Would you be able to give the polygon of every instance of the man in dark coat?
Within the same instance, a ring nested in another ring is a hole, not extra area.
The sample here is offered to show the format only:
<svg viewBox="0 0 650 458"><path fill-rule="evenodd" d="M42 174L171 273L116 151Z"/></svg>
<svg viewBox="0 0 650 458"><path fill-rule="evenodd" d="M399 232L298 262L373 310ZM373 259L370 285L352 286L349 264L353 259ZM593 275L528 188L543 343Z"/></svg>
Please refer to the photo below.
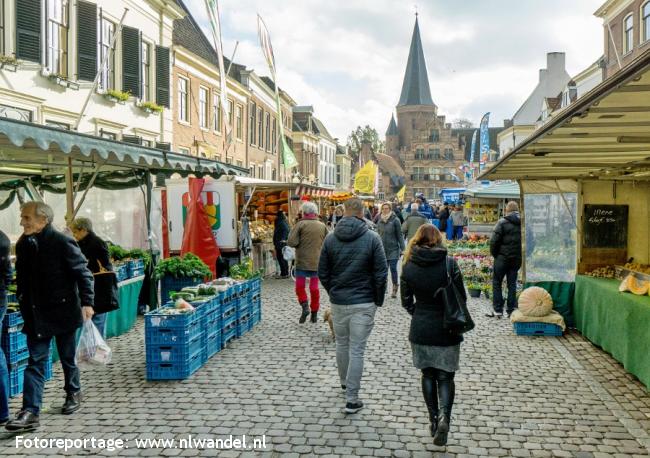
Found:
<svg viewBox="0 0 650 458"><path fill-rule="evenodd" d="M284 258L283 253L283 249L287 244L288 237L290 232L290 228L284 212L278 211L274 226L273 241L277 260L280 266L280 273L276 278L284 279L289 277L288 263Z"/></svg>
<svg viewBox="0 0 650 458"><path fill-rule="evenodd" d="M87 266L87 261L74 240L52 228L53 212L49 206L41 202L29 202L21 208L21 226L25 229L16 246L17 295L24 322L23 332L27 335L29 358L24 377L23 406L16 418L6 425L7 430L15 432L31 431L39 427L39 416L42 400L46 362L49 356L51 339L55 338L65 378L66 399L61 413L70 414L79 409L81 402L80 374L75 359L76 344L75 339L76 332L85 320L92 319L94 295L92 274Z"/></svg>
<svg viewBox="0 0 650 458"><path fill-rule="evenodd" d="M443 208L440 211L438 216L440 221L440 225L439 229L443 234L447 232L448 219L450 218L451 213L449 207L449 205L446 201Z"/></svg>
<svg viewBox="0 0 650 458"><path fill-rule="evenodd" d="M12 276L12 271L10 259L10 239L0 230L0 342L2 339L2 323L7 307L7 298L8 288L11 282ZM5 424L9 418L9 408L8 404L9 392L9 375L4 352L0 346L0 425Z"/></svg>
<svg viewBox="0 0 650 458"><path fill-rule="evenodd" d="M374 325L374 317L377 307L383 305L387 282L388 267L381 240L378 234L370 230L363 218L363 202L356 197L345 202L345 216L337 225L333 233L329 234L324 242L319 261L318 275L330 298L336 343L336 351L337 365L342 389L346 391L346 413L356 413L364 407L359 397L359 392L363 369L364 354L367 340Z"/></svg>
<svg viewBox="0 0 650 458"><path fill-rule="evenodd" d="M107 244L94 233L92 223L88 218L81 217L74 220L71 226L73 236L77 242L82 253L88 261L88 267L93 274L98 273L101 269L112 270L108 248ZM99 296L110 295L110 291L104 291L97 287L100 283L95 284L95 294L94 313L92 320L95 325L103 337L105 337L107 312L112 310L103 310L100 306L101 302L97 300Z"/></svg>
<svg viewBox="0 0 650 458"><path fill-rule="evenodd" d="M521 224L518 206L516 202L512 201L507 204L504 217L496 225L490 241L490 251L494 258L493 281L493 312L489 312L487 316L502 318L504 302L502 290L502 283L505 276L507 282L508 293L507 300L507 312L509 317L517 306L516 301L516 285L518 272L522 263L521 228Z"/></svg>

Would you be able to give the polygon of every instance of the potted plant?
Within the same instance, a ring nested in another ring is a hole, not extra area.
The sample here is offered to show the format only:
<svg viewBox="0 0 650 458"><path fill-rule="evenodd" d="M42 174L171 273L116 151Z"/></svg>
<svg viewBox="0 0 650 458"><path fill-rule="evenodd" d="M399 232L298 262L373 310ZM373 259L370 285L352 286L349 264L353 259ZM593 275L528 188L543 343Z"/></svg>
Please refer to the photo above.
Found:
<svg viewBox="0 0 650 458"><path fill-rule="evenodd" d="M128 100L130 96L130 92L124 92L114 89L108 89L103 95L105 99L114 103L124 104Z"/></svg>
<svg viewBox="0 0 650 458"><path fill-rule="evenodd" d="M5 55L0 55L0 69L6 69L11 71L14 72L17 70L18 65L18 61L15 56Z"/></svg>
<svg viewBox="0 0 650 458"><path fill-rule="evenodd" d="M53 73L48 76L51 82L52 82L63 87L67 87L68 86L68 82L66 77L62 75L55 73Z"/></svg>
<svg viewBox="0 0 650 458"><path fill-rule="evenodd" d="M482 289L482 285L473 281L469 281L466 286L470 297L476 298L480 297Z"/></svg>
<svg viewBox="0 0 650 458"><path fill-rule="evenodd" d="M484 284L482 290L486 298L486 299L490 299L492 297L492 293L493 289L492 290L492 285L486 284Z"/></svg>
<svg viewBox="0 0 650 458"><path fill-rule="evenodd" d="M154 279L161 280L161 300L163 304L169 300L169 293L173 291L179 291L184 287L198 285L203 279L212 277L212 273L210 269L202 260L192 253L188 253L181 257L173 257L162 260L155 266L153 274Z"/></svg>
<svg viewBox="0 0 650 458"><path fill-rule="evenodd" d="M147 101L146 102L142 102L137 105L138 107L147 113L160 113L163 111L163 107L153 102Z"/></svg>

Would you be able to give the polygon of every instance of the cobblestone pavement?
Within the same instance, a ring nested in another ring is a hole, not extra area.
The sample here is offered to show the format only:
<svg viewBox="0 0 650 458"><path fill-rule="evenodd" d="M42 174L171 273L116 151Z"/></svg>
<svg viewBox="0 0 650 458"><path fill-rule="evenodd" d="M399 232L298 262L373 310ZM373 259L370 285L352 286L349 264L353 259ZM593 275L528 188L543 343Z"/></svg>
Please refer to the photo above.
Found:
<svg viewBox="0 0 650 458"><path fill-rule="evenodd" d="M13 436L0 435L0 456L48 455L193 456L359 456L432 457L464 456L571 457L648 456L650 448L650 394L614 360L576 334L560 338L515 337L507 320L488 319L482 315L484 303L474 299L470 305L478 325L462 346L461 370L457 375L457 397L448 447L436 448L428 434L428 423L419 389L419 372L412 367L407 339L408 319L396 300L390 298L376 316L376 326L369 341L361 396L367 405L360 413L346 416L335 366L335 348L325 323L298 325L291 280L266 281L263 288L263 321L254 330L211 359L199 372L183 382L147 382L144 377L143 330L142 320L129 334L110 340L115 355L109 369L94 368L81 373L86 400L82 410L68 417L55 413L62 400L62 373L57 364L53 381L47 384L41 430L25 438L122 438L130 448L114 452L92 448L67 450L16 448ZM187 438L188 433L200 438L219 438L247 434L249 446L254 438L265 436L267 449L261 452L205 449L138 449L135 438ZM12 400L12 412L20 407L19 399Z"/></svg>

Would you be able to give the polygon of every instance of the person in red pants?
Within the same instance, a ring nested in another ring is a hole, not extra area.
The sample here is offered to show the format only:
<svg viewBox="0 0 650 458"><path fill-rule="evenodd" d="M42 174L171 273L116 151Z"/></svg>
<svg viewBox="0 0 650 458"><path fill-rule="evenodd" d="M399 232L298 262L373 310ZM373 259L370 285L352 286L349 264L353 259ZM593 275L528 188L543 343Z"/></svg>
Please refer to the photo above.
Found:
<svg viewBox="0 0 650 458"><path fill-rule="evenodd" d="M311 312L311 322L316 324L320 298L317 272L320 254L323 242L328 233L327 227L319 220L317 205L311 202L305 202L300 209L304 217L294 226L289 235L287 242L288 246L295 248L296 252L296 293L301 309L299 323L304 323ZM311 303L310 305L306 291L306 283L308 277Z"/></svg>

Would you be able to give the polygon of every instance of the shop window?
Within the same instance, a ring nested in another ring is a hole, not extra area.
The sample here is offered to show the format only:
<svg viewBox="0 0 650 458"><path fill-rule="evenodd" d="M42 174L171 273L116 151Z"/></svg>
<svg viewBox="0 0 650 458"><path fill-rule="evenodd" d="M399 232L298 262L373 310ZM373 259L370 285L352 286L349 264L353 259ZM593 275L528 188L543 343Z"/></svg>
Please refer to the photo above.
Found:
<svg viewBox="0 0 650 458"><path fill-rule="evenodd" d="M67 63L68 57L68 0L47 0L47 48L46 59L47 67L50 73L62 76L67 78L68 72L68 67Z"/></svg>

